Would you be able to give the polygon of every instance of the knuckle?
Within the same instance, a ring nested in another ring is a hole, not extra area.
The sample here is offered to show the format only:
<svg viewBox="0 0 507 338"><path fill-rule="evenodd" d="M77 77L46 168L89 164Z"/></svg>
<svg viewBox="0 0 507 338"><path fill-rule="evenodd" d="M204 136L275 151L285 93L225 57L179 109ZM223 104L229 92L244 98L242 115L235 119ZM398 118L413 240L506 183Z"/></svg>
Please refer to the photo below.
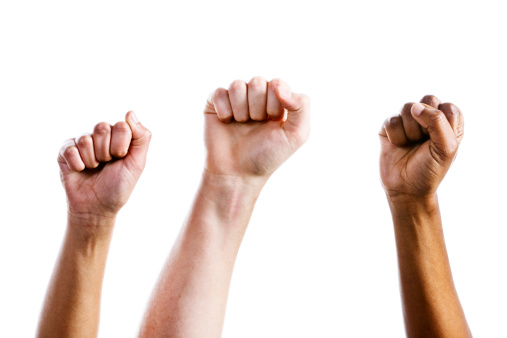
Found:
<svg viewBox="0 0 507 338"><path fill-rule="evenodd" d="M99 162L94 160L89 164L86 166L90 169L94 169L98 167L99 166Z"/></svg>
<svg viewBox="0 0 507 338"><path fill-rule="evenodd" d="M70 145L66 147L65 148L63 151L63 156L66 158L68 158L77 154L77 149L75 145Z"/></svg>
<svg viewBox="0 0 507 338"><path fill-rule="evenodd" d="M92 140L90 135L81 135L76 141L76 145L77 143L78 147L87 147L91 145L92 144Z"/></svg>
<svg viewBox="0 0 507 338"><path fill-rule="evenodd" d="M255 88L261 88L265 87L267 82L265 78L258 76L254 76L250 81L248 85Z"/></svg>
<svg viewBox="0 0 507 338"><path fill-rule="evenodd" d="M409 103L405 103L402 108L401 113L402 116L412 116L411 113L411 109L414 103L412 102L407 102Z"/></svg>
<svg viewBox="0 0 507 338"><path fill-rule="evenodd" d="M98 123L94 128L94 134L99 135L103 135L101 136L108 135L110 132L110 126L109 124L105 122L100 122L102 123Z"/></svg>
<svg viewBox="0 0 507 338"><path fill-rule="evenodd" d="M422 99L421 101L424 102L434 102L439 100L435 97L437 96L431 95L425 95Z"/></svg>
<svg viewBox="0 0 507 338"><path fill-rule="evenodd" d="M126 122L122 121L121 121L117 123L116 123L114 127L114 132L116 132L125 133L130 132L130 128L128 124Z"/></svg>
<svg viewBox="0 0 507 338"><path fill-rule="evenodd" d="M444 112L449 117L451 117L459 115L459 110L454 104L450 103L444 103L439 106L439 109Z"/></svg>
<svg viewBox="0 0 507 338"><path fill-rule="evenodd" d="M234 92L239 92L243 91L246 87L246 85L244 81L238 80L236 80L232 82L229 88L229 91Z"/></svg>
<svg viewBox="0 0 507 338"><path fill-rule="evenodd" d="M445 102L447 103L441 103L439 107L440 110L445 110L443 109L451 110L452 108L452 103L451 103Z"/></svg>
<svg viewBox="0 0 507 338"><path fill-rule="evenodd" d="M218 116L220 120L229 120L234 117L232 111L227 110L223 110L218 113Z"/></svg>
<svg viewBox="0 0 507 338"><path fill-rule="evenodd" d="M222 88L217 88L214 95L214 100L222 100L227 99L228 95L228 93L226 89Z"/></svg>
<svg viewBox="0 0 507 338"><path fill-rule="evenodd" d="M122 158L126 156L128 151L129 150L118 148L117 149L113 149L112 152L113 155L118 158Z"/></svg>
<svg viewBox="0 0 507 338"><path fill-rule="evenodd" d="M252 113L250 114L250 118L255 121L261 121L265 120L267 114L264 112L255 112L257 113Z"/></svg>
<svg viewBox="0 0 507 338"><path fill-rule="evenodd" d="M396 116L390 116L392 117L388 118L388 125L391 127L397 127L401 124L400 117L395 115Z"/></svg>
<svg viewBox="0 0 507 338"><path fill-rule="evenodd" d="M278 78L275 78L271 80L270 83L271 86L275 87L279 86L283 84L283 80L282 80Z"/></svg>
<svg viewBox="0 0 507 338"><path fill-rule="evenodd" d="M249 118L248 116L242 116L244 115L236 117L234 117L235 121L239 122L241 123L246 122L250 119Z"/></svg>
<svg viewBox="0 0 507 338"><path fill-rule="evenodd" d="M224 116L226 117L218 115L219 120L223 123L227 124L231 122L232 122L232 117L230 116Z"/></svg>
<svg viewBox="0 0 507 338"><path fill-rule="evenodd" d="M105 152L101 151L100 152L96 152L96 157L99 162L107 162L111 160L112 158L112 157L109 151Z"/></svg>
<svg viewBox="0 0 507 338"><path fill-rule="evenodd" d="M227 93L227 89L223 88L224 87L220 87L215 90L215 95L223 95Z"/></svg>

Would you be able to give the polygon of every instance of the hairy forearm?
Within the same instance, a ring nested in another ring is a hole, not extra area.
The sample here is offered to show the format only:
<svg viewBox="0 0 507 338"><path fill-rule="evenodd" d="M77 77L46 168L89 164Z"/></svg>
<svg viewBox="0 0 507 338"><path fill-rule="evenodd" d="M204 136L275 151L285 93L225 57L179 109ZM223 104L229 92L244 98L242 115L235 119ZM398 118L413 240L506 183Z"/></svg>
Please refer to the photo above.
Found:
<svg viewBox="0 0 507 338"><path fill-rule="evenodd" d="M436 196L421 198L405 198L389 199L394 225L400 275L400 282L407 335L411 337L444 337L455 336L464 337L471 336L453 281L444 239L438 201Z"/></svg>
<svg viewBox="0 0 507 338"><path fill-rule="evenodd" d="M66 234L64 240L47 293L40 320L37 337L96 337L98 330L101 290L105 267L115 219L108 217L104 218L96 217L85 219L69 216Z"/></svg>
<svg viewBox="0 0 507 338"><path fill-rule="evenodd" d="M230 281L235 260L257 198L262 188L264 181L249 181L227 176L216 176L205 172L189 216L161 274L141 328L141 337L219 337L222 329Z"/></svg>

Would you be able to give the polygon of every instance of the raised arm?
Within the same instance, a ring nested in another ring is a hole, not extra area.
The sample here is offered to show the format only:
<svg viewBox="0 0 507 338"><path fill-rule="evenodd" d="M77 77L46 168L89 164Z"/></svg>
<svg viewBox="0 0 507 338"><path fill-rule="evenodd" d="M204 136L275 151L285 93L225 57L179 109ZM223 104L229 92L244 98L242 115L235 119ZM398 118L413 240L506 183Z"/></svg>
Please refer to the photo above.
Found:
<svg viewBox="0 0 507 338"><path fill-rule="evenodd" d="M206 164L202 175L200 187L189 215L162 271L148 307L140 332L141 337L220 337L222 329L233 266L257 198L270 175L305 142L309 132L309 104L307 96L291 93L287 85L279 80L267 81L261 78L254 78L249 83L234 81L228 90L219 88L209 97L205 110L205 140L207 152Z"/></svg>
<svg viewBox="0 0 507 338"><path fill-rule="evenodd" d="M98 330L101 292L104 271L116 216L121 207L126 203L136 183L144 168L151 133L138 122L132 111L126 115L126 121L119 122L113 126L103 123L96 125L93 134L87 134L75 139L66 140L57 157L61 172L61 179L67 195L68 209L68 217L65 237L46 296L37 333L37 337L96 337Z"/></svg>
<svg viewBox="0 0 507 338"><path fill-rule="evenodd" d="M463 136L464 122L462 113L455 105L448 103L442 104L435 96L425 96L419 104L407 103L403 108L401 114L387 119L380 132L381 148L380 166L381 178L392 213L398 257L402 301L407 337L472 337L455 288L445 245L437 196L437 189L451 165Z"/></svg>

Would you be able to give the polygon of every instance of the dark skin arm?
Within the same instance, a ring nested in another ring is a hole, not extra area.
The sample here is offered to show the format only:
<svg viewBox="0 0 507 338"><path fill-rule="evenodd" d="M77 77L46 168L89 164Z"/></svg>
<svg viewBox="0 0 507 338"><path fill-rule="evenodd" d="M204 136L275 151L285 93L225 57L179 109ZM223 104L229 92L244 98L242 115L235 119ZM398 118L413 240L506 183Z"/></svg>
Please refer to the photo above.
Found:
<svg viewBox="0 0 507 338"><path fill-rule="evenodd" d="M464 121L462 113L455 105L448 103L442 104L435 96L425 96L419 104L408 103L403 108L401 114L387 119L384 123L379 134L382 148L380 162L381 177L392 215L397 249L402 301L407 337L472 337L454 285L443 233L441 217L437 195L437 189L451 165L463 136Z"/></svg>

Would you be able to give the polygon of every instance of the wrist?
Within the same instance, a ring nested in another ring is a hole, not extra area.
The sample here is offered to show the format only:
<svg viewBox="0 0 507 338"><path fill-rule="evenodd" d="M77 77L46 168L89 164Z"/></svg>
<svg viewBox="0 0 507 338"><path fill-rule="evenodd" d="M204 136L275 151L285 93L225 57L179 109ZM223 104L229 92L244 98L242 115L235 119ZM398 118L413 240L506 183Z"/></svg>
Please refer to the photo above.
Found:
<svg viewBox="0 0 507 338"><path fill-rule="evenodd" d="M94 239L103 237L108 239L112 234L116 218L116 214L108 214L77 213L70 210L68 212L67 225L68 231L74 234L84 240Z"/></svg>
<svg viewBox="0 0 507 338"><path fill-rule="evenodd" d="M201 188L210 188L216 191L220 191L225 193L231 191L241 192L245 194L259 194L269 177L261 176L246 176L227 174L218 174L208 170L209 169L204 169L201 182Z"/></svg>
<svg viewBox="0 0 507 338"><path fill-rule="evenodd" d="M238 177L239 176L216 174L205 170L203 173L200 187L198 193L198 198L201 202L200 205L208 212L210 217L215 217L222 223L235 223L246 215L250 215L258 197L266 181L263 179Z"/></svg>
<svg viewBox="0 0 507 338"><path fill-rule="evenodd" d="M423 195L415 195L399 194L394 196L387 194L388 201L393 217L411 217L414 215L434 214L439 212L438 200L436 192L435 194Z"/></svg>

